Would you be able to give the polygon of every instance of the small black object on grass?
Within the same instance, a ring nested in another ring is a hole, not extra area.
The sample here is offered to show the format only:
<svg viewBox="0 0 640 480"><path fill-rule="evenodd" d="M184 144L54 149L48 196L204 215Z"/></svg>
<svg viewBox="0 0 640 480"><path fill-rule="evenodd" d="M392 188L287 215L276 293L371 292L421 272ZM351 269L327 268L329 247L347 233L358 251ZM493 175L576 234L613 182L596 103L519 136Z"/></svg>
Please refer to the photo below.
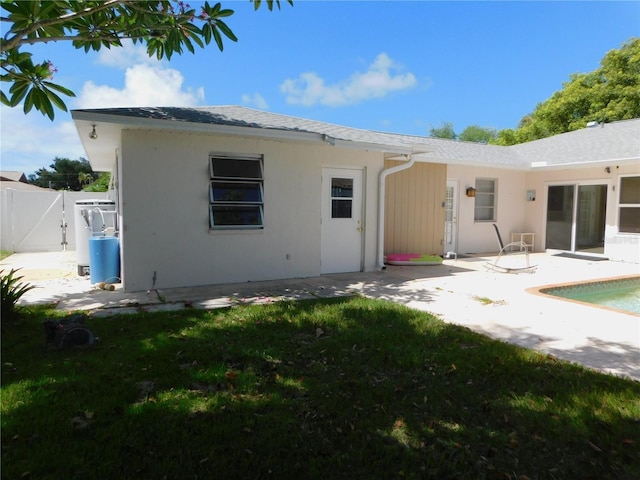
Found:
<svg viewBox="0 0 640 480"><path fill-rule="evenodd" d="M95 343L96 339L95 335L87 328L84 322L86 317L84 314L79 314L60 321L50 320L43 321L47 343L53 343L57 349L82 348L86 348L91 346Z"/></svg>

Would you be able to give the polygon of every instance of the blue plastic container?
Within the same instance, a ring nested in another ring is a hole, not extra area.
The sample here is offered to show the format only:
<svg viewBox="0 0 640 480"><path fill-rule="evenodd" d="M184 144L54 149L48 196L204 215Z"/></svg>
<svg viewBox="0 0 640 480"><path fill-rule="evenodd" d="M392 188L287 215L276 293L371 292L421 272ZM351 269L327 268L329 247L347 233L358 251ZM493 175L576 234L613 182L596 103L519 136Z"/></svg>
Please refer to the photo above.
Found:
<svg viewBox="0 0 640 480"><path fill-rule="evenodd" d="M117 237L109 236L101 237L90 237L89 244L90 281L94 284L102 282L115 283L120 283L120 277L119 241Z"/></svg>

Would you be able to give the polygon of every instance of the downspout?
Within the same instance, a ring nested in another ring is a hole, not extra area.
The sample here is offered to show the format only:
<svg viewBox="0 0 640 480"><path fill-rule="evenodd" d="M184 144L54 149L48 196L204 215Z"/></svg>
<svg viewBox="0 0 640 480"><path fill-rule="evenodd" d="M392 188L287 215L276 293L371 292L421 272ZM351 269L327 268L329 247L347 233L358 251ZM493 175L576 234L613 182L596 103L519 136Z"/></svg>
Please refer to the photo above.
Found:
<svg viewBox="0 0 640 480"><path fill-rule="evenodd" d="M387 268L384 263L384 251L385 207L385 191L386 177L388 176L410 168L414 165L415 161L413 154L403 154L407 161L401 164L382 171L379 178L379 198L378 221L378 252L377 256L378 264L378 269L383 271Z"/></svg>

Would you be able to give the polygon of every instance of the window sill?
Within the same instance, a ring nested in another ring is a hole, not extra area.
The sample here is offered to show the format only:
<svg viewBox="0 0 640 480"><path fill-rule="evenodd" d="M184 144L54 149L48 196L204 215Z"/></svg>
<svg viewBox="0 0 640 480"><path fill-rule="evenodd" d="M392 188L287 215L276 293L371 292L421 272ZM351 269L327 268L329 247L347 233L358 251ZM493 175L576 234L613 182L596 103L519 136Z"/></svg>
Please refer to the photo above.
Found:
<svg viewBox="0 0 640 480"><path fill-rule="evenodd" d="M263 234L265 230L264 226L259 228L219 228L213 229L209 228L208 231L209 235L250 235Z"/></svg>

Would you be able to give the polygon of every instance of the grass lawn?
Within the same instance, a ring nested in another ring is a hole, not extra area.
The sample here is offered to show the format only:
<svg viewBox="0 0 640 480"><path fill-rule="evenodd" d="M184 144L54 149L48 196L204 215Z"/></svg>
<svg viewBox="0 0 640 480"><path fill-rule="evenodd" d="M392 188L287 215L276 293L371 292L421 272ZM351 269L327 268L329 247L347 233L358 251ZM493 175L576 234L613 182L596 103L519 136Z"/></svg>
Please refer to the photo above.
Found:
<svg viewBox="0 0 640 480"><path fill-rule="evenodd" d="M211 311L196 310L88 319L87 324L102 341L95 348L58 352L45 344L42 320L56 313L42 308L30 310L19 324L2 325L2 478L61 479L178 479L197 478L250 479L267 478L367 479L380 478L531 479L640 478L640 383L601 374L447 324L427 314L383 301L350 298L320 301L284 302Z"/></svg>

